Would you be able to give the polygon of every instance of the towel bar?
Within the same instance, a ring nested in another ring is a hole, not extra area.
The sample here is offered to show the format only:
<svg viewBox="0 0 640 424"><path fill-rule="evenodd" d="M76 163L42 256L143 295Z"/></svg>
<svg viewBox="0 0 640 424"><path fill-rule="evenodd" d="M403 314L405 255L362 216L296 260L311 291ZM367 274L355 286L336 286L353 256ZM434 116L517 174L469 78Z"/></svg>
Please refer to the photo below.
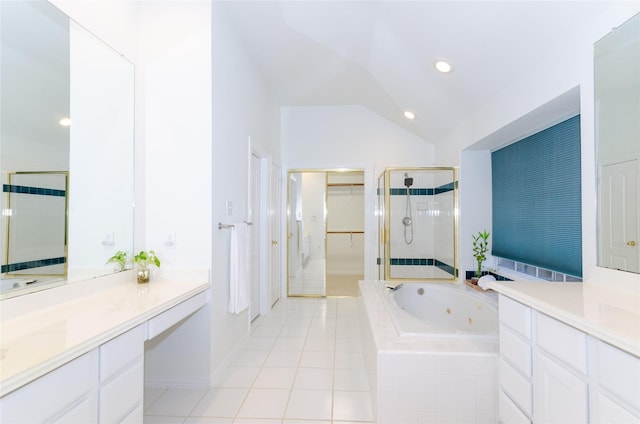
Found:
<svg viewBox="0 0 640 424"><path fill-rule="evenodd" d="M219 221L218 227L219 231L221 229L232 228L236 225L234 224L224 224L220 222ZM249 222L245 221L243 222L250 226L251 224L252 226L252 222Z"/></svg>

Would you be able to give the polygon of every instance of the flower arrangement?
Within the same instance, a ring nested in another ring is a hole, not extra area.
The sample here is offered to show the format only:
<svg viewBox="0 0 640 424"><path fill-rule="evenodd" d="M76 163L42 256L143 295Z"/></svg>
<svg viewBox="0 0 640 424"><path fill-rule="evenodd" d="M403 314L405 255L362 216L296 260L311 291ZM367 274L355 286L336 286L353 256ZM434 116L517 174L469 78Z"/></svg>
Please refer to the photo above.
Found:
<svg viewBox="0 0 640 424"><path fill-rule="evenodd" d="M472 235L473 241L473 254L477 261L476 277L480 278L482 274L482 265L486 258L486 253L488 250L488 239L490 234L485 230L482 232L478 231L477 235Z"/></svg>
<svg viewBox="0 0 640 424"><path fill-rule="evenodd" d="M118 271L122 271L126 269L127 264L129 261L129 256L127 252L120 250L107 260L106 265L111 263L115 264L115 269Z"/></svg>
<svg viewBox="0 0 640 424"><path fill-rule="evenodd" d="M150 272L149 267L153 265L159 268L161 266L161 262L154 250L147 250L149 251L142 250L132 257L125 251L120 250L107 260L107 264L114 263L118 272L127 269L127 265L130 261L137 266L137 279L138 283L148 283L150 276Z"/></svg>
<svg viewBox="0 0 640 424"><path fill-rule="evenodd" d="M142 250L133 257L133 262L138 266L137 275L137 279L138 283L145 283L149 282L150 274L149 266L153 265L159 268L161 264L160 260L156 253L152 250L147 251Z"/></svg>

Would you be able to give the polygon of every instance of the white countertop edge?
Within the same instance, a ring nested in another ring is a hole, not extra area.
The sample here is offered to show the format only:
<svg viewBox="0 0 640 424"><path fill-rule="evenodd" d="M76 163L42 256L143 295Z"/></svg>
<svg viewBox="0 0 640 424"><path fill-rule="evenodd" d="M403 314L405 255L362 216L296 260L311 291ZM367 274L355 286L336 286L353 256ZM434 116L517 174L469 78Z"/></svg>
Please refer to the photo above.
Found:
<svg viewBox="0 0 640 424"><path fill-rule="evenodd" d="M207 281L190 290L183 293L137 316L111 328L109 330L96 335L90 339L57 355L51 357L41 363L7 378L2 381L0 385L0 398L23 386L77 358L116 337L190 298L199 294L205 291L210 287L210 283Z"/></svg>
<svg viewBox="0 0 640 424"><path fill-rule="evenodd" d="M616 347L640 358L640 344L629 339L610 332L603 329L596 324L591 322L583 317L576 315L562 308L555 306L547 300L524 293L516 287L517 283L512 282L508 283L497 282L493 282L488 286L494 290L550 316Z"/></svg>

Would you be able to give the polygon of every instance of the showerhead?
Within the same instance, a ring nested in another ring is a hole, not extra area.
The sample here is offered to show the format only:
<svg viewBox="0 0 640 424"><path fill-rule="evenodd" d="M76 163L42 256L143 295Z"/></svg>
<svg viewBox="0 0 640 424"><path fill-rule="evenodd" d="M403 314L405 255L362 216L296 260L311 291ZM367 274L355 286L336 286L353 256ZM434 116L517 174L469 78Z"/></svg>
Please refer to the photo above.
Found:
<svg viewBox="0 0 640 424"><path fill-rule="evenodd" d="M407 188L411 187L413 184L413 178L410 177L409 178L407 173L405 173L404 184Z"/></svg>

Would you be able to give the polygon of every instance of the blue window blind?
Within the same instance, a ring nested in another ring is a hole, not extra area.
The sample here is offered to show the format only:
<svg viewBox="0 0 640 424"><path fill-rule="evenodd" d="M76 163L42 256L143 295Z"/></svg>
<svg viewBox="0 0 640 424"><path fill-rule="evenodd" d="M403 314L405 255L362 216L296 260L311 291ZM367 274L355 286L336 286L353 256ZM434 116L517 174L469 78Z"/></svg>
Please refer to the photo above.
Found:
<svg viewBox="0 0 640 424"><path fill-rule="evenodd" d="M580 129L580 116L578 115L492 153L492 182L493 230L492 255L540 267L582 278L581 195Z"/></svg>

